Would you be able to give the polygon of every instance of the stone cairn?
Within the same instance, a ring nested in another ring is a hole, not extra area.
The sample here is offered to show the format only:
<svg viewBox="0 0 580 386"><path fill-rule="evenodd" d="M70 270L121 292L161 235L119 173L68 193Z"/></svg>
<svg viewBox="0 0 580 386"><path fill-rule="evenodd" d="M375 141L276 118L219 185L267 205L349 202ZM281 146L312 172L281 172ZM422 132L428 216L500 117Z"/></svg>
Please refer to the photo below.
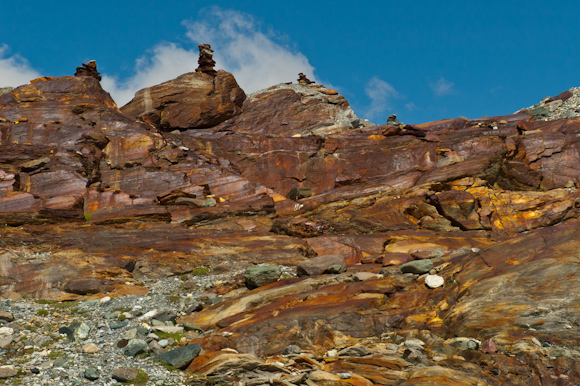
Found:
<svg viewBox="0 0 580 386"><path fill-rule="evenodd" d="M396 125L400 126L401 125L405 125L397 119L396 114L392 114L388 117L386 125Z"/></svg>
<svg viewBox="0 0 580 386"><path fill-rule="evenodd" d="M76 68L76 71L75 76L79 77L82 76L88 76L93 77L100 81L101 81L101 77L99 72L97 70L97 65L95 60L92 60L87 63L82 63L82 66Z"/></svg>
<svg viewBox="0 0 580 386"><path fill-rule="evenodd" d="M306 76L305 74L301 73L299 73L298 76L299 76L298 81L299 84L311 84L315 83L314 81L310 81Z"/></svg>
<svg viewBox="0 0 580 386"><path fill-rule="evenodd" d="M215 62L213 59L213 52L214 52L209 44L199 44L199 50L200 52L198 62L199 65L195 72L200 72L212 75L216 75L216 71L214 70Z"/></svg>

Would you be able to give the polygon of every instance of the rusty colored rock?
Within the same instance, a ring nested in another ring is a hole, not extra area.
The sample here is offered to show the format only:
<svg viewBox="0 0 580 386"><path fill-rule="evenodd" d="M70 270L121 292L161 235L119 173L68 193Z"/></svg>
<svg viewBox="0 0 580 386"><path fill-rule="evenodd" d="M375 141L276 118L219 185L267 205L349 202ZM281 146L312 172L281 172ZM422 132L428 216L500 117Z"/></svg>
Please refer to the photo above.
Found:
<svg viewBox="0 0 580 386"><path fill-rule="evenodd" d="M184 74L170 81L138 91L132 101L121 108L122 112L168 131L176 129L201 129L215 126L241 113L242 104L246 97L244 92L238 85L234 77L230 73L220 70L212 75L205 72L197 72Z"/></svg>
<svg viewBox="0 0 580 386"><path fill-rule="evenodd" d="M76 73L73 75L78 77L83 76L89 76L101 81L101 77L99 72L97 70L97 65L95 60L92 60L87 63L82 63L82 66L78 67L77 66Z"/></svg>
<svg viewBox="0 0 580 386"><path fill-rule="evenodd" d="M493 340L491 338L483 342L481 350L485 353L493 354L497 352L497 348Z"/></svg>

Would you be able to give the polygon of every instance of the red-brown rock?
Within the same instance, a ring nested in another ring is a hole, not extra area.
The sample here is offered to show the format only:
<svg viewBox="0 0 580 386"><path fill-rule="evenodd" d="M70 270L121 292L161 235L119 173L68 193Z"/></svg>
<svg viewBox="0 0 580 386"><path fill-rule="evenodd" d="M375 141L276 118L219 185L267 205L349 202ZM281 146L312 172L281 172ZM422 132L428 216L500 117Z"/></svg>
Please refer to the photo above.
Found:
<svg viewBox="0 0 580 386"><path fill-rule="evenodd" d="M138 91L133 99L121 109L124 113L152 124L164 130L170 131L176 129L199 129L212 127L241 113L242 104L245 98L245 94L231 74L220 69L215 76L202 72L187 73L165 83Z"/></svg>

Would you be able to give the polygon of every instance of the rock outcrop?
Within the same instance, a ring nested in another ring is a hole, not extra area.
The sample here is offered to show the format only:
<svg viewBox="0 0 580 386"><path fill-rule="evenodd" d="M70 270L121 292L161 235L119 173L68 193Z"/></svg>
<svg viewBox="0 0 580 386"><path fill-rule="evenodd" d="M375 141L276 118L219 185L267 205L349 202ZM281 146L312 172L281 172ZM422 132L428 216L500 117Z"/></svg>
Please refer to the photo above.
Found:
<svg viewBox="0 0 580 386"><path fill-rule="evenodd" d="M334 90L319 85L300 83L299 85L291 84L281 84L250 94L242 107L244 113L226 121L216 128L221 131L231 131L263 137L297 137L313 135L322 136L333 134L338 134L362 127L371 126L370 122L358 118L349 105L348 101Z"/></svg>
<svg viewBox="0 0 580 386"><path fill-rule="evenodd" d="M82 63L82 66L78 67L77 67L76 71L75 76L89 76L94 78L100 81L101 79L100 73L97 70L96 60L92 60L87 63Z"/></svg>
<svg viewBox="0 0 580 386"><path fill-rule="evenodd" d="M580 377L578 341L578 295L570 289L580 285L580 273L576 268L580 218L580 121L574 119L538 121L531 112L469 120L463 117L407 126L393 121L376 127L357 119L343 96L314 84L278 85L245 98L232 75L219 70L214 74L198 71L138 92L134 100L120 110L94 76L42 78L0 95L0 224L0 294L6 298L26 295L63 301L128 295L143 296L165 277L184 276L174 309L164 311L180 325L154 324L158 331L187 328L192 331L179 345L195 347L196 355L178 364L204 377L245 384L333 384L358 385L577 384ZM188 279L205 266L224 276L197 286ZM9 330L1 330L0 343L9 349L20 350ZM139 349L160 355L164 348L133 337ZM267 279L251 280L242 273L268 271ZM574 99L572 91L547 103Z"/></svg>
<svg viewBox="0 0 580 386"><path fill-rule="evenodd" d="M580 88L572 88L563 92L554 97L547 97L537 104L522 110L532 114L536 120L547 121L562 119L568 119L580 117Z"/></svg>
<svg viewBox="0 0 580 386"><path fill-rule="evenodd" d="M241 108L246 96L232 75L222 70L214 71L215 62L212 57L213 49L207 44L200 44L199 66L195 72L182 75L175 79L158 85L140 90L130 102L121 108L122 112L141 120L165 131L193 129L201 129L213 127L241 113Z"/></svg>
<svg viewBox="0 0 580 386"><path fill-rule="evenodd" d="M245 99L245 94L230 73L220 70L214 75L203 72L197 72L184 74L173 80L148 88L138 91L132 101L121 108L121 112L153 125L164 131L211 128L241 113L242 104Z"/></svg>

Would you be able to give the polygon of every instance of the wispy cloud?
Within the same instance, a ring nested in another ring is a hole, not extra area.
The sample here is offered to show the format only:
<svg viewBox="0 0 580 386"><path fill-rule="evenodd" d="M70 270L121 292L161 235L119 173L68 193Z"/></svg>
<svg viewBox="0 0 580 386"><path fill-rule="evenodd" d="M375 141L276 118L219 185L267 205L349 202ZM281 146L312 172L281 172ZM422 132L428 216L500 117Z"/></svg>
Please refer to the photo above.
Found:
<svg viewBox="0 0 580 386"><path fill-rule="evenodd" d="M406 109L409 111L413 111L422 110L413 102L409 102L405 104Z"/></svg>
<svg viewBox="0 0 580 386"><path fill-rule="evenodd" d="M41 76L37 71L33 69L28 61L24 58L17 54L8 57L9 47L5 44L0 44L0 87L10 86L15 87L26 84L31 80Z"/></svg>
<svg viewBox="0 0 580 386"><path fill-rule="evenodd" d="M310 64L306 56L297 50L283 43L282 39L273 32L263 32L260 26L250 15L236 11L222 9L218 7L211 7L204 10L199 20L183 22L187 29L187 36L194 44L205 43L211 44L217 68L222 68L234 74L241 87L247 92L253 92L283 82L296 81L298 73L303 72L313 81L317 81L314 71L314 67Z"/></svg>
<svg viewBox="0 0 580 386"><path fill-rule="evenodd" d="M443 77L440 77L436 82L432 82L428 84L432 90L435 94L436 96L440 96L451 95L457 92L454 88L454 83L448 80Z"/></svg>
<svg viewBox="0 0 580 386"><path fill-rule="evenodd" d="M112 96L120 107L129 102L138 90L167 81L185 73L194 71L197 66L198 52L198 43L210 43L215 52L216 69L222 69L233 73L239 85L248 93L283 82L296 81L299 72L304 72L312 81L317 81L313 66L309 62L307 57L296 49L284 43L285 39L279 36L273 31L264 32L262 26L250 15L241 12L214 7L208 7L201 12L198 20L184 21L186 43L165 42L155 45L136 60L133 75L123 79L110 73L103 73L102 85ZM0 44L0 86L17 86L40 76L25 59L17 55L5 58L8 47Z"/></svg>
<svg viewBox="0 0 580 386"><path fill-rule="evenodd" d="M365 87L365 92L371 101L370 105L365 113L372 119L375 118L379 115L387 110L392 108L391 101L394 98L399 98L400 96L393 86L387 82L375 76L369 80Z"/></svg>

